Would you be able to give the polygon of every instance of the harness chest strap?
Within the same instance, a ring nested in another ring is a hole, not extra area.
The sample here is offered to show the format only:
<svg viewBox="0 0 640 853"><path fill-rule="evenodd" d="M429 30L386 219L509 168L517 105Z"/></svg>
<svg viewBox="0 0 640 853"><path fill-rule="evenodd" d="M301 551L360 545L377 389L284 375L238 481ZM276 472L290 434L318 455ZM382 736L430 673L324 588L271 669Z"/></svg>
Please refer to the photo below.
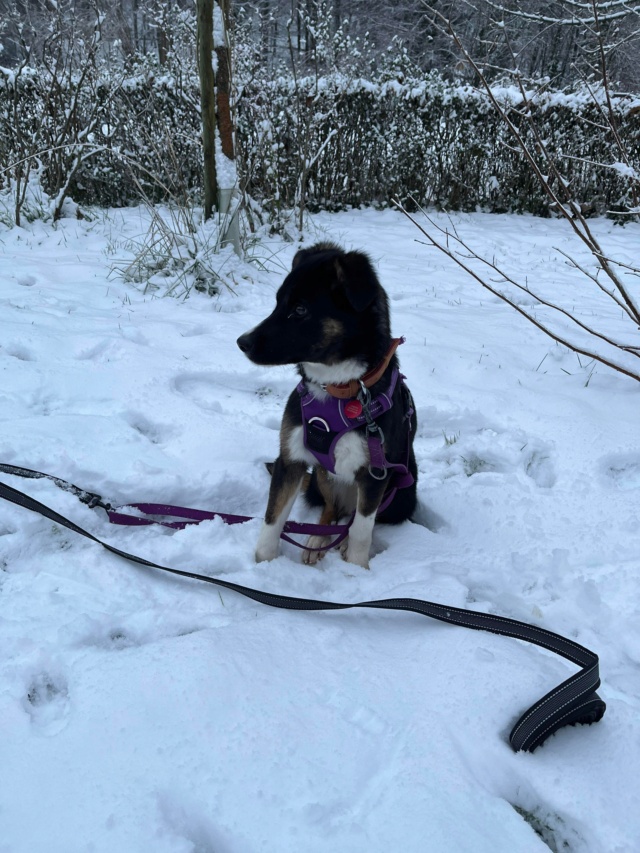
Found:
<svg viewBox="0 0 640 853"><path fill-rule="evenodd" d="M367 395L367 400L363 402L362 414L352 417L347 414L345 400L341 398L330 397L320 400L308 389L304 381L299 382L297 390L301 398L301 410L303 425L303 438L305 447L325 470L336 474L335 448L339 439L348 432L360 428L366 428L371 467L381 470L383 474L377 479L386 479L387 468L404 477L402 484L398 483L398 487L409 486L414 480L408 473L407 466L401 463L389 463L386 459L382 445L382 437L379 431L370 432L371 424L375 428L374 420L392 408L393 404L393 397L398 381L403 382L404 378L396 367L392 373L388 388L376 396L373 400ZM404 412L404 416L407 420L407 431L410 427L411 409ZM407 454L409 438L407 433ZM363 400L360 394L357 399Z"/></svg>

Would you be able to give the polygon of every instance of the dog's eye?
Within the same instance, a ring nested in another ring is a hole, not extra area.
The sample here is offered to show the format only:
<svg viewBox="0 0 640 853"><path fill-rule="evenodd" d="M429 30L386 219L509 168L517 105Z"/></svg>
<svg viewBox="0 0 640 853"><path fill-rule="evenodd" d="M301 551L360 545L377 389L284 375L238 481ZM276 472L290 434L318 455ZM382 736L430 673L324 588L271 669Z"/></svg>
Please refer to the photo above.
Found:
<svg viewBox="0 0 640 853"><path fill-rule="evenodd" d="M297 304L293 309L289 315L288 314L289 318L293 317L302 318L306 316L308 312L306 307L301 304Z"/></svg>

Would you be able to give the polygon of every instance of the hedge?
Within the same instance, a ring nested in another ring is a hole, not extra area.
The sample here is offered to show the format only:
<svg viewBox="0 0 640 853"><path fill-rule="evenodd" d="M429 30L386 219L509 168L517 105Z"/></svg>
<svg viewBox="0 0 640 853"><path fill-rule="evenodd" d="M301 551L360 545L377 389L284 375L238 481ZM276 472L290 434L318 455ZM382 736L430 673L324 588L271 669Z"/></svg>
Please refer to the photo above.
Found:
<svg viewBox="0 0 640 853"><path fill-rule="evenodd" d="M240 86L236 98L237 141L243 188L275 218L279 210L303 204L311 210L337 210L360 205L387 206L394 197L453 210L513 211L547 215L549 205L528 165L513 147L508 132L485 95L432 74L425 79L370 81L335 76L297 80L284 77ZM63 109L51 110L50 79L35 68L17 77L0 68L0 191L7 189L17 161L27 154L37 158L40 183L49 196L57 194L79 145L89 156L78 169L69 193L80 205L121 206L140 200L140 184L152 200L161 201L171 194L201 195L201 154L197 81L191 74L183 77L149 73L121 81L101 80L85 91L67 91L69 102L78 101L71 122ZM600 213L630 206L629 170L610 168L619 159L602 116L603 96L582 91L533 95L536 125L545 143L555 151L574 196L587 210ZM613 101L620 135L638 165L640 146L640 101L620 94ZM512 118L534 149L530 128L521 113L521 99L517 90L506 87L494 91L509 107ZM89 136L83 126L83 115L99 99L100 118ZM62 137L69 150L62 159L48 149L48 140Z"/></svg>

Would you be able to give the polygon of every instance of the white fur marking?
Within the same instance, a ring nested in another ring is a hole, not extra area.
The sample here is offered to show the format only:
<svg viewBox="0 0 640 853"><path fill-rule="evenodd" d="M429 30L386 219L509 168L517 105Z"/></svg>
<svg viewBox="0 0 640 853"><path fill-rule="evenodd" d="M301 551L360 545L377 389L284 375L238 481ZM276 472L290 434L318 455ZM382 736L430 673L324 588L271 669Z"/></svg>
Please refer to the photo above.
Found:
<svg viewBox="0 0 640 853"><path fill-rule="evenodd" d="M350 562L368 569L369 567L369 554L371 546L372 535L376 517L375 512L368 516L363 515L357 511L350 529L346 554L346 560Z"/></svg>
<svg viewBox="0 0 640 853"><path fill-rule="evenodd" d="M366 363L358 359L353 358L331 365L313 362L303 362L302 367L307 378L320 385L344 383L362 376L366 371L367 367Z"/></svg>
<svg viewBox="0 0 640 853"><path fill-rule="evenodd" d="M256 562L260 562L269 561L275 558L278 554L281 528L278 530L278 524L270 525L264 521L256 547L255 556Z"/></svg>
<svg viewBox="0 0 640 853"><path fill-rule="evenodd" d="M369 460L368 450L365 438L357 432L352 431L343 435L335 445L335 478L352 484L357 471L368 464Z"/></svg>
<svg viewBox="0 0 640 853"><path fill-rule="evenodd" d="M285 506L280 515L276 520L274 524L263 523L256 548L255 556L256 562L270 561L278 555L280 538L281 533L297 495L297 489Z"/></svg>
<svg viewBox="0 0 640 853"><path fill-rule="evenodd" d="M289 458L293 461L302 462L307 465L316 465L317 461L313 455L308 451L304 444L303 430L303 426L297 426L292 429L288 437L287 444L287 450Z"/></svg>

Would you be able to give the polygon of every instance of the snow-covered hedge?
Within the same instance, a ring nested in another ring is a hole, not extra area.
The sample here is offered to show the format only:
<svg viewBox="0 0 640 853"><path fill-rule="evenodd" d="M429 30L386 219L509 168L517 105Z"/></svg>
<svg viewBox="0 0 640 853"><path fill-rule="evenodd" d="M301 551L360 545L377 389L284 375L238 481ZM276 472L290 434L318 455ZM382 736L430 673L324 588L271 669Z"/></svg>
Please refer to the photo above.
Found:
<svg viewBox="0 0 640 853"><path fill-rule="evenodd" d="M133 76L99 80L76 77L68 84L53 85L49 74L39 69L25 69L17 76L0 67L0 164L5 171L0 171L0 191L9 184L9 179L19 180L28 164L38 175L44 191L53 198L61 190L68 175L73 174L69 193L77 202L105 206L121 206L140 199L142 191L155 201L199 191L201 164L197 84L195 80L148 72Z"/></svg>
<svg viewBox="0 0 640 853"><path fill-rule="evenodd" d="M549 207L529 166L513 147L505 128L485 96L467 86L453 85L434 73L426 79L371 81L333 76L296 81L287 77L241 86L237 100L237 122L241 172L248 192L276 217L280 209L302 205L310 209L340 209L350 205L387 205L395 196L406 202L411 197L449 209L530 212L543 215ZM69 103L75 102L71 121L63 109L50 116L49 83L42 73L32 70L17 79L0 68L0 165L0 191L6 188L18 162L26 156L34 157L44 190L53 196L64 180L64 158L48 149L48 140L63 133L74 157L80 148L84 156L71 185L71 196L80 203L122 205L139 199L141 186L152 200L201 193L201 154L197 79L192 75L180 77L149 73L69 93ZM629 177L622 169L608 168L619 160L593 97L584 92L550 93L534 97L538 131L545 142L559 153L564 174L578 200L589 212L621 209L629 203ZM619 96L614 100L619 130L631 152L640 150L640 104L629 96ZM520 95L513 89L495 90L511 107L511 116L535 149L534 141L519 111ZM97 100L105 107L89 133L83 126L83 116ZM51 121L58 121L57 135L51 132Z"/></svg>
<svg viewBox="0 0 640 853"><path fill-rule="evenodd" d="M240 132L249 153L248 191L272 204L291 205L305 191L307 207L330 210L358 204L386 205L393 197L416 200L456 210L527 211L544 215L549 206L529 165L523 159L487 97L470 87L449 84L436 74L423 81L371 83L361 80L348 82L340 79L304 80L296 87L288 80L278 80L261 89L245 90L238 120ZM583 92L534 94L537 129L545 144L558 153L564 176L585 209L601 212L624 207L628 203L629 179L610 167L618 158L601 116L604 94ZM638 152L640 137L640 100L620 95L614 101L620 131L630 151ZM497 98L510 105L510 116L535 151L535 141L521 113L522 98L515 88L496 88ZM305 188L299 184L307 172Z"/></svg>

